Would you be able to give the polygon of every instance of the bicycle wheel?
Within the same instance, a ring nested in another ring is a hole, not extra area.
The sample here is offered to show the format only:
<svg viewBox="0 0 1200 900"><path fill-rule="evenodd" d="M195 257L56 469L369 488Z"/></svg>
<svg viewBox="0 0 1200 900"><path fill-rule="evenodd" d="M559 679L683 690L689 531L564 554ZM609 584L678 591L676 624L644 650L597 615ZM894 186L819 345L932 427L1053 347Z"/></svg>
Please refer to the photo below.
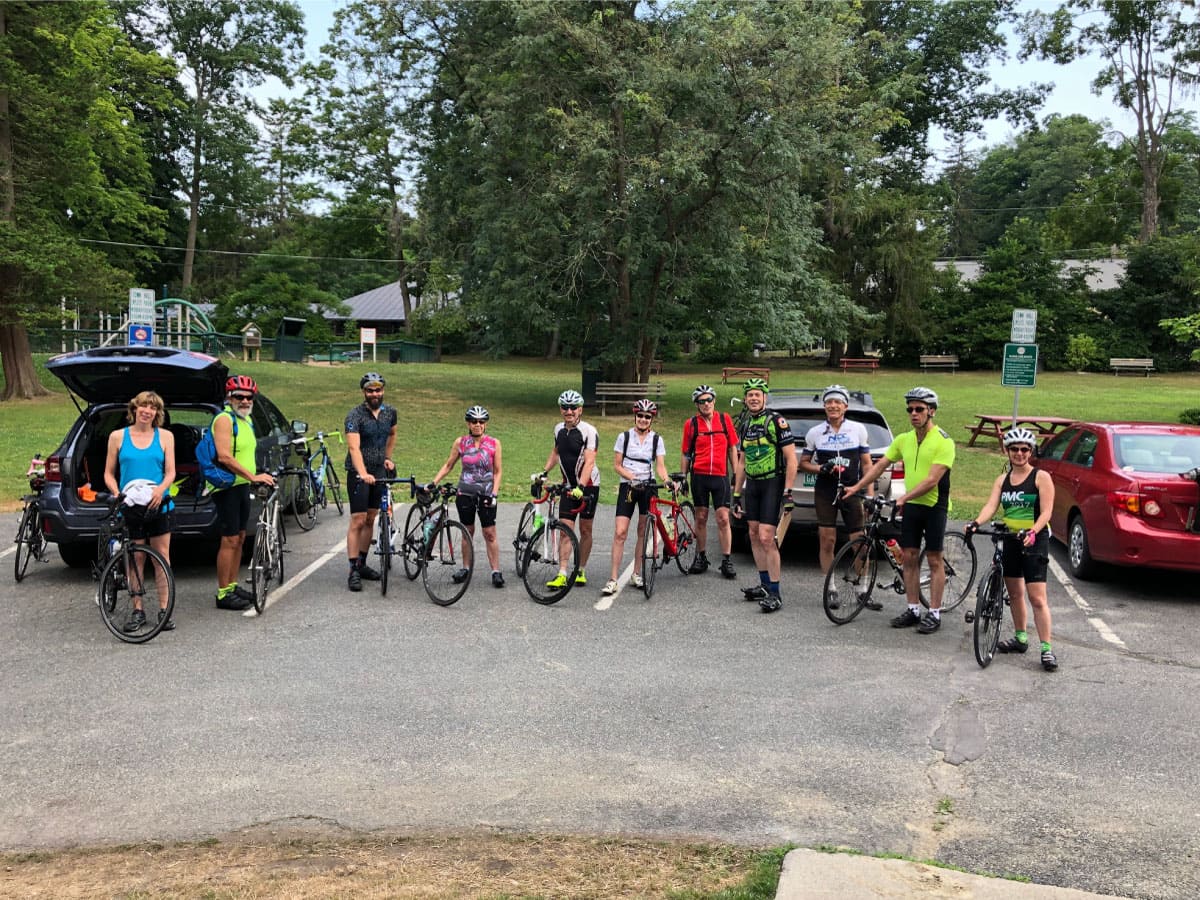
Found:
<svg viewBox="0 0 1200 900"><path fill-rule="evenodd" d="M578 569L578 542L573 530L558 522L554 522L534 531L526 548L521 576L527 592L534 601L544 605L554 604L563 598L572 588ZM565 584L557 585L557 577L560 573L560 549L562 540L569 542L568 557L561 566L566 572Z"/></svg>
<svg viewBox="0 0 1200 900"><path fill-rule="evenodd" d="M406 519L404 533L399 551L402 556L405 575L411 581L416 579L421 573L423 552L423 533L424 517L422 509L418 504L413 504L410 509Z"/></svg>
<svg viewBox="0 0 1200 900"><path fill-rule="evenodd" d="M642 567L643 591L648 600L653 592L657 568L659 564L659 546L656 519L655 515L651 514L646 517L646 528L643 534L639 536L635 553L642 559Z"/></svg>
<svg viewBox="0 0 1200 900"><path fill-rule="evenodd" d="M254 606L259 615L265 610L272 572L272 566L270 558L271 548L267 525L261 521L256 528L254 545L250 565L251 588L254 599Z"/></svg>
<svg viewBox="0 0 1200 900"><path fill-rule="evenodd" d="M677 553L675 559L679 571L686 575L695 560L699 550L692 524L695 520L695 510L693 504L685 501L680 504L679 512L675 519L677 533L676 538Z"/></svg>
<svg viewBox="0 0 1200 900"><path fill-rule="evenodd" d="M344 515L343 500L341 494L341 486L339 477L334 466L326 458L325 467L325 486L326 494L333 499L339 515Z"/></svg>
<svg viewBox="0 0 1200 900"><path fill-rule="evenodd" d="M469 532L461 522L454 520L444 520L431 535L428 557L422 570L423 582L427 594L434 603L447 607L460 599L469 586L473 574L474 558L473 546Z"/></svg>
<svg viewBox="0 0 1200 900"><path fill-rule="evenodd" d="M1004 587L1002 573L999 568L993 567L979 583L973 629L973 638L975 657L980 666L986 668L992 660L998 645L1003 617L1003 593Z"/></svg>
<svg viewBox="0 0 1200 900"><path fill-rule="evenodd" d="M16 535L16 548L14 568L15 582L20 582L25 574L31 557L34 551L35 541L38 537L37 526L38 511L35 504L30 503L25 509L20 521Z"/></svg>
<svg viewBox="0 0 1200 900"><path fill-rule="evenodd" d="M378 520L379 526L377 543L380 556L380 587L382 596L386 596L388 588L392 556L394 550L392 540L392 516L390 508L381 511Z"/></svg>
<svg viewBox="0 0 1200 900"><path fill-rule="evenodd" d="M945 612L953 610L963 602L973 585L977 564L976 552L972 544L960 532L947 532L944 537L943 550L943 562L946 578L941 609ZM924 606L929 607L929 586L931 577L928 566L926 551L923 550L920 556L920 601Z"/></svg>
<svg viewBox="0 0 1200 900"><path fill-rule="evenodd" d="M534 521L536 514L536 506L531 502L527 502L522 510L517 531L513 541L516 574L520 577L524 573L523 562L524 555L534 529Z"/></svg>
<svg viewBox="0 0 1200 900"><path fill-rule="evenodd" d="M879 560L873 549L874 543L864 535L845 544L837 553L825 580L823 594L823 606L827 617L836 625L847 624L855 618L870 598L875 586Z"/></svg>
<svg viewBox="0 0 1200 900"><path fill-rule="evenodd" d="M295 477L295 488L292 498L292 511L295 519L302 531L309 531L316 525L317 507L315 492L311 475L306 471Z"/></svg>
<svg viewBox="0 0 1200 900"><path fill-rule="evenodd" d="M130 643L143 643L155 637L172 615L175 597L175 583L171 569L162 556L147 545L133 544L110 559L101 573L97 597L101 616L108 630L120 640ZM160 609L165 610L165 615L159 616ZM160 589L159 574L163 580Z"/></svg>

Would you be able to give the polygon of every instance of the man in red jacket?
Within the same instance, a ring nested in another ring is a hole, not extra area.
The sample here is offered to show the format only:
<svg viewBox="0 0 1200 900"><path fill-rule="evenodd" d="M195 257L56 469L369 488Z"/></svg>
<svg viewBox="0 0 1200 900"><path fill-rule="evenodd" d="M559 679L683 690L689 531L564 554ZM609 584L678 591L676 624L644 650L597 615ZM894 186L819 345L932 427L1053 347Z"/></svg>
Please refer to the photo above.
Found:
<svg viewBox="0 0 1200 900"><path fill-rule="evenodd" d="M702 574L709 566L706 550L708 521L710 504L715 507L722 559L719 570L724 577L731 579L737 576L730 557L732 542L730 527L730 477L733 467L733 453L738 439L731 416L715 409L715 392L710 386L702 384L695 389L692 396L699 413L684 423L682 443L682 469L686 478L690 474L691 492L696 511L695 530L699 552L688 572L692 574Z"/></svg>

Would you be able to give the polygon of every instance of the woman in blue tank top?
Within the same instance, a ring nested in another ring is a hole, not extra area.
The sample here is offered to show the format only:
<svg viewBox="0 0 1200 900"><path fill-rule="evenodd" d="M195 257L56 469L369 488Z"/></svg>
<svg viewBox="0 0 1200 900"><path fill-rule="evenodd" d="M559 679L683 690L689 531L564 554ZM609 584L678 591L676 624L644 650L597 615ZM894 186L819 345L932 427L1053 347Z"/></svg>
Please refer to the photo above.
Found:
<svg viewBox="0 0 1200 900"><path fill-rule="evenodd" d="M165 419L165 405L161 397L153 391L142 391L130 401L127 412L128 427L114 430L109 436L104 479L110 493L127 492L125 515L131 538L139 543L148 543L169 563L170 536L173 524L173 503L168 492L176 477L174 435L161 427ZM139 600L135 600L135 611L125 629L134 633L144 625L145 615ZM165 572L156 571L157 594L166 604L167 592ZM175 623L168 620L162 630L174 630ZM158 615L165 614L165 605Z"/></svg>

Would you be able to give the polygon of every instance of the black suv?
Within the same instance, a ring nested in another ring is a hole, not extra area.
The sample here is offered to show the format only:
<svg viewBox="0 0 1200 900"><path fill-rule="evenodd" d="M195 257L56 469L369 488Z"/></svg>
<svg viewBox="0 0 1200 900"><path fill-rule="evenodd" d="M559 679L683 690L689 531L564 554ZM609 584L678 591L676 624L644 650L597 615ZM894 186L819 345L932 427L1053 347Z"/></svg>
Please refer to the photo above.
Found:
<svg viewBox="0 0 1200 900"><path fill-rule="evenodd" d="M824 406L821 398L824 388L787 388L770 390L767 401L767 406L787 419L796 442L796 451L798 460L805 445L806 433L813 427L826 421ZM864 424L868 435L872 460L878 460L894 438L883 414L875 407L871 394L860 391L849 391L850 399L846 413L846 419ZM814 496L816 474L800 471L792 491L795 505L790 528L816 531L817 526ZM876 495L892 498L902 495L904 489L902 464L897 462L893 468L884 472L876 482ZM731 518L734 528L745 530L745 521ZM741 401L735 398L732 403L737 406Z"/></svg>
<svg viewBox="0 0 1200 900"><path fill-rule="evenodd" d="M48 540L57 543L61 558L72 567L88 566L95 557L97 532L105 514L105 506L95 501L93 491L104 491L104 474L109 434L127 425L126 413L129 401L142 390L152 390L162 396L166 405L165 425L175 437L177 480L191 476L177 495L175 538L219 539L215 509L210 499L198 497L192 486L198 481L195 449L203 431L222 407L228 370L219 358L169 347L112 346L53 356L45 366L67 386L80 413L58 449L46 460L46 485L40 502ZM258 393L252 414L260 470L267 468L269 456L289 455L292 425L269 399Z"/></svg>

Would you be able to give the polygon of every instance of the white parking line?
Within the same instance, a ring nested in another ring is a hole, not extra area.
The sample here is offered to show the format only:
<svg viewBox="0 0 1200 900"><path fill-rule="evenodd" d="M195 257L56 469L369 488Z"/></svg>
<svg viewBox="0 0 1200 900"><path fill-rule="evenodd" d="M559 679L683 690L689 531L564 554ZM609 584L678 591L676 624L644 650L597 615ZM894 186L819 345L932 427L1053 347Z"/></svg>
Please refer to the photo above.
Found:
<svg viewBox="0 0 1200 900"><path fill-rule="evenodd" d="M602 596L594 606L594 610L601 611L609 609L626 584L630 581L633 571L633 562L631 562L621 574L618 579L618 587L617 592L610 596Z"/></svg>
<svg viewBox="0 0 1200 900"><path fill-rule="evenodd" d="M269 592L267 598L266 608L270 607L287 595L293 588L323 566L337 554L345 552L345 539L341 538L331 549L297 573L281 586ZM252 607L243 612L244 617L253 617L259 615L253 607Z"/></svg>
<svg viewBox="0 0 1200 900"><path fill-rule="evenodd" d="M15 552L16 547L15 544L4 551L0 551L0 559L2 559L11 553Z"/></svg>
<svg viewBox="0 0 1200 900"><path fill-rule="evenodd" d="M1087 602L1075 588L1063 569L1062 569L1052 557L1049 561L1049 568L1073 602L1085 615L1090 625L1097 630L1102 639L1123 649L1127 649L1126 645L1101 618L1093 615L1093 610Z"/></svg>

